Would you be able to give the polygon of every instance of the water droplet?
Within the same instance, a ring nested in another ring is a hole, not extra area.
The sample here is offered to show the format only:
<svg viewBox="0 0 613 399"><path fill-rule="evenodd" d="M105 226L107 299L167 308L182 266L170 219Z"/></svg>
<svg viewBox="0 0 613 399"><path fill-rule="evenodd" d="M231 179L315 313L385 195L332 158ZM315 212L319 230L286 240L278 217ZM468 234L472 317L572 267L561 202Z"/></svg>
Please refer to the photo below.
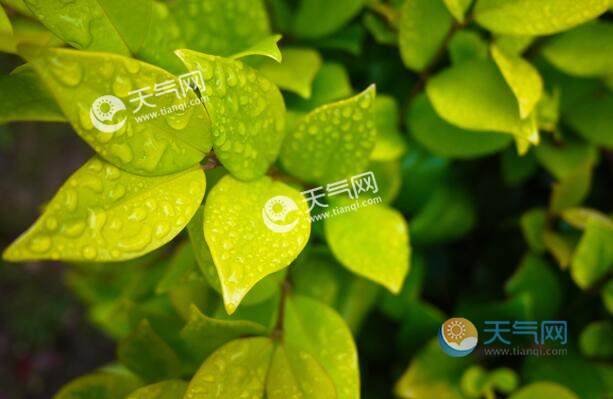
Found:
<svg viewBox="0 0 613 399"><path fill-rule="evenodd" d="M77 86L81 81L83 73L82 69L78 62L65 59L61 59L57 57L51 57L49 61L49 69L56 79L61 83L67 86Z"/></svg>
<svg viewBox="0 0 613 399"><path fill-rule="evenodd" d="M43 253L49 250L51 246L51 239L47 236L42 235L32 238L29 244L29 247L31 251L38 253Z"/></svg>
<svg viewBox="0 0 613 399"><path fill-rule="evenodd" d="M82 248L82 256L86 259L90 260L94 259L97 255L97 251L93 246L89 245L86 246Z"/></svg>

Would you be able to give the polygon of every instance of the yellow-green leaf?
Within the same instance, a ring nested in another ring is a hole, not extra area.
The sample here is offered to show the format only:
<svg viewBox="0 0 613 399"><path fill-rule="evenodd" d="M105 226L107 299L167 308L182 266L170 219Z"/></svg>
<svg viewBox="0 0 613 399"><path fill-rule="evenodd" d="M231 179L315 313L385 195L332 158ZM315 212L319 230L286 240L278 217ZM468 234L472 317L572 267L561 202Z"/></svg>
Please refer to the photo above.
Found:
<svg viewBox="0 0 613 399"><path fill-rule="evenodd" d="M256 283L268 275L286 267L296 258L306 244L310 234L310 221L307 204L299 192L281 182L275 181L266 176L249 184L225 175L209 193L204 210L204 234L212 255L221 283L225 307L229 314L233 313L243 298Z"/></svg>
<svg viewBox="0 0 613 399"><path fill-rule="evenodd" d="M204 206L200 206L197 211L187 226L189 236L199 268L210 286L220 293L221 293L221 286L215 265L209 249L204 237L203 225Z"/></svg>
<svg viewBox="0 0 613 399"><path fill-rule="evenodd" d="M13 29L10 21L3 7L0 4L0 36L11 36L13 33Z"/></svg>
<svg viewBox="0 0 613 399"><path fill-rule="evenodd" d="M488 131L494 131L512 134L531 143L538 143L538 133L531 118L521 120L518 105L513 93L492 61L472 60L450 67L431 78L426 87L428 98L439 115L450 123L467 130Z"/></svg>
<svg viewBox="0 0 613 399"><path fill-rule="evenodd" d="M245 50L239 52L233 55L231 58L237 59L246 57L256 55L264 56L269 58L277 63L281 63L283 58L282 54L277 45L282 36L277 34L266 37L260 41L257 42Z"/></svg>
<svg viewBox="0 0 613 399"><path fill-rule="evenodd" d="M360 384L357 352L351 333L342 318L332 309L312 299L299 296L292 296L287 299L285 312L284 329L284 341L307 352L315 358L334 382L338 399L358 399L360 395Z"/></svg>
<svg viewBox="0 0 613 399"><path fill-rule="evenodd" d="M195 52L190 50L177 50L177 54L182 60L190 71L201 71L206 87L201 92L205 100L205 106L211 118L213 137L213 146L218 159L231 174L241 180L252 180L264 175L278 155L284 135L285 109L283 98L275 85L252 68L239 61Z"/></svg>
<svg viewBox="0 0 613 399"><path fill-rule="evenodd" d="M402 286L409 269L409 255L410 251L408 226L402 215L395 210L384 205L372 205L353 211L348 211L325 220L324 226L326 239L335 257L346 267L351 271L383 285L396 294ZM348 207L361 204L348 202L338 203L340 208Z"/></svg>
<svg viewBox="0 0 613 399"><path fill-rule="evenodd" d="M580 399L577 395L564 386L551 382L537 382L526 386L516 392L510 396L510 399L542 399L546 398L565 399Z"/></svg>
<svg viewBox="0 0 613 399"><path fill-rule="evenodd" d="M322 106L311 112L298 121L284 142L280 157L283 166L291 174L309 182L331 183L339 179L348 177L361 171L367 166L369 156L374 146L377 133L374 118L374 106L375 88L372 84L365 91L351 98Z"/></svg>
<svg viewBox="0 0 613 399"><path fill-rule="evenodd" d="M47 205L43 214L30 229L19 237L3 254L4 259L11 261L42 259L77 261L116 261L134 258L160 247L176 236L185 226L196 211L204 195L205 185L204 172L198 167L175 174L158 177L145 177L129 174L95 156L72 175Z"/></svg>
<svg viewBox="0 0 613 399"><path fill-rule="evenodd" d="M340 28L354 16L358 13L365 3L365 0L336 0L332 2L325 0L301 0L299 5L295 13L293 24L293 30L295 35L303 38L319 38L334 32Z"/></svg>
<svg viewBox="0 0 613 399"><path fill-rule="evenodd" d="M187 382L180 380L167 380L140 388L130 394L126 399L182 399L187 387Z"/></svg>
<svg viewBox="0 0 613 399"><path fill-rule="evenodd" d="M463 22L466 12L470 6L473 0L444 0L445 5L446 5L450 12L458 22Z"/></svg>
<svg viewBox="0 0 613 399"><path fill-rule="evenodd" d="M401 56L404 63L408 68L418 71L424 70L437 54L441 46L452 26L453 20L452 16L441 0L405 0L402 6L399 23L399 47Z"/></svg>
<svg viewBox="0 0 613 399"><path fill-rule="evenodd" d="M610 272L613 268L613 225L608 220L606 222L596 218L591 218L587 223L584 233L575 251L571 266L571 274L576 283L583 289L587 289Z"/></svg>
<svg viewBox="0 0 613 399"><path fill-rule="evenodd" d="M282 60L280 64L267 60L258 67L261 74L276 84L282 89L296 93L304 98L310 98L312 89L313 81L322 64L322 59L318 52L312 49L295 47L289 47L282 50Z"/></svg>
<svg viewBox="0 0 613 399"><path fill-rule="evenodd" d="M0 34L0 51L17 54L17 45L27 43L52 47L63 45L62 41L45 27L32 19L16 15L11 17L12 31L12 35Z"/></svg>
<svg viewBox="0 0 613 399"><path fill-rule="evenodd" d="M252 335L265 335L266 329L261 325L252 321L242 320L225 320L212 318L205 315L195 306L192 306L189 320L181 332L181 336L186 343L189 351L196 360L203 360L215 350L219 347L228 342L237 338Z"/></svg>
<svg viewBox="0 0 613 399"><path fill-rule="evenodd" d="M77 132L89 145L105 159L125 170L139 175L162 175L184 170L198 163L211 148L210 123L201 104L191 105L198 100L195 94L190 88L183 97L177 78L162 69L122 56L103 53L83 52L64 49L50 49L31 47L20 47L20 52L32 65L41 79L46 85ZM172 92L158 96L154 95L154 86L167 81L175 82L177 91L176 95ZM145 88L146 101L153 107L139 103L138 95L129 92ZM187 107L183 111L179 110L164 115L163 111L178 106ZM138 117L151 116L150 112L157 112L157 117L139 121Z"/></svg>
<svg viewBox="0 0 613 399"><path fill-rule="evenodd" d="M256 338L239 339L226 344L211 355L203 364L190 382L184 399L201 399L262 398L265 390L266 378L273 350L273 343L269 338L260 337Z"/></svg>
<svg viewBox="0 0 613 399"><path fill-rule="evenodd" d="M551 38L543 45L542 52L546 59L556 67L564 72L572 75L590 77L590 76L603 77L607 75L613 75L613 52L610 47L613 40L613 23L606 21L596 20Z"/></svg>
<svg viewBox="0 0 613 399"><path fill-rule="evenodd" d="M142 382L135 376L128 372L121 372L99 371L78 378L65 385L57 394L53 396L53 399L113 399L122 398L126 396L142 385Z"/></svg>
<svg viewBox="0 0 613 399"><path fill-rule="evenodd" d="M389 161L396 160L403 156L407 149L406 143L399 129L399 113L398 106L394 98L390 96L385 95L381 96L377 96L374 103L375 123L377 131L377 138L375 146L369 158L375 161Z"/></svg>
<svg viewBox="0 0 613 399"><path fill-rule="evenodd" d="M266 394L268 399L285 399L289 398L312 399L337 399L336 390L333 382L320 364L309 353L287 344L277 346L273 355L267 380Z"/></svg>
<svg viewBox="0 0 613 399"><path fill-rule="evenodd" d="M580 167L554 184L550 200L550 209L555 212L560 212L567 208L579 205L585 198L588 195L591 184L592 176L592 166L588 164Z"/></svg>
<svg viewBox="0 0 613 399"><path fill-rule="evenodd" d="M610 0L478 0L474 10L475 19L478 23L492 32L514 35L544 35L566 30L594 18L607 11L610 5Z"/></svg>
<svg viewBox="0 0 613 399"><path fill-rule="evenodd" d="M501 72L505 80L515 95L518 102L521 119L527 118L541 98L543 87L543 82L541 77L536 68L519 56L506 53L497 46L492 44L491 49L493 58Z"/></svg>

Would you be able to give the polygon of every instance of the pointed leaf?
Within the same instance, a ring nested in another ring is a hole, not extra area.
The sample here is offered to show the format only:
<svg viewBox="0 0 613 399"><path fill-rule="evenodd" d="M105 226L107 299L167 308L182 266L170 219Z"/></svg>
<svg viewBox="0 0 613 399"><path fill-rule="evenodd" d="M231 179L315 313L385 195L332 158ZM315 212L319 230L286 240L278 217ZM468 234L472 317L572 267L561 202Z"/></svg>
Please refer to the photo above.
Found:
<svg viewBox="0 0 613 399"><path fill-rule="evenodd" d="M147 175L158 175L178 172L198 163L211 148L210 127L204 108L200 105L194 92L187 90L184 98L178 98L172 93L159 96L153 96L153 88L155 84L171 80L177 84L177 96L181 96L178 82L174 76L161 69L132 59L110 54L84 52L62 49L49 49L30 47L20 47L21 54L29 61L55 98L66 116L80 136L105 159L123 169L136 174ZM114 108L106 114L96 115L94 111L104 112L104 102L100 103L102 96L115 96ZM139 111L138 96L130 95L129 91L145 89L146 101L154 107L143 105ZM162 110L180 106L188 109L164 115ZM139 121L138 117L149 116L149 112L157 112L157 118ZM101 104L97 109L96 100Z"/></svg>
<svg viewBox="0 0 613 399"><path fill-rule="evenodd" d="M336 0L332 2L325 0L301 0L299 5L295 13L293 24L293 33L297 36L303 38L319 38L334 32L355 16L363 6L365 2L364 0Z"/></svg>
<svg viewBox="0 0 613 399"><path fill-rule="evenodd" d="M314 300L299 296L292 296L287 299L286 305L284 327L284 338L288 343L309 353L319 362L334 383L338 399L359 399L360 386L358 360L355 344L348 328L340 316L332 309Z"/></svg>
<svg viewBox="0 0 613 399"><path fill-rule="evenodd" d="M265 177L250 183L244 183L227 175L219 181L209 194L204 211L204 234L214 260L221 283L224 301L228 313L233 313L243 298L256 283L266 276L286 267L296 258L308 241L310 230L310 220L306 203L298 191L284 184Z"/></svg>
<svg viewBox="0 0 613 399"><path fill-rule="evenodd" d="M267 57L279 63L283 62L282 61L282 54L278 47L278 42L282 36L280 35L272 35L265 38L260 41L255 43L247 49L237 53L232 56L232 58L237 59L242 58L253 55L259 55Z"/></svg>
<svg viewBox="0 0 613 399"><path fill-rule="evenodd" d="M187 383L181 380L167 380L140 388L130 394L126 399L182 399L188 385Z"/></svg>
<svg viewBox="0 0 613 399"><path fill-rule="evenodd" d="M326 219L324 226L326 239L333 253L340 263L353 272L383 285L396 294L402 286L405 277L409 269L409 237L407 224L400 213L384 205L373 205ZM342 203L343 207L350 206L350 202Z"/></svg>
<svg viewBox="0 0 613 399"><path fill-rule="evenodd" d="M322 367L308 352L295 348L290 345L284 344L276 347L271 363L267 379L267 386L266 393L268 399L285 399L290 398L313 399L336 399L336 390L333 382Z"/></svg>
<svg viewBox="0 0 613 399"><path fill-rule="evenodd" d="M519 105L520 117L525 119L531 113L541 97L543 88L543 82L541 77L535 67L521 57L506 53L495 45L492 45L491 50L493 58L506 81L515 95Z"/></svg>
<svg viewBox="0 0 613 399"><path fill-rule="evenodd" d="M529 0L478 0L474 11L475 19L482 26L493 32L514 35L544 35L554 33L568 29L594 18L607 11L610 5L609 0L543 0L539 1Z"/></svg>
<svg viewBox="0 0 613 399"><path fill-rule="evenodd" d="M374 146L377 133L374 120L374 107L375 87L372 85L363 92L348 99L319 107L302 118L291 131L285 141L281 153L281 161L285 169L291 174L303 180L310 182L319 182L325 184L353 175L363 170L368 165L368 157Z"/></svg>
<svg viewBox="0 0 613 399"><path fill-rule="evenodd" d="M209 399L250 398L261 398L264 393L266 380L273 349L272 341L268 338L260 337L235 340L225 345L212 354L203 364L191 381L183 399L196 399L205 398Z"/></svg>
<svg viewBox="0 0 613 399"><path fill-rule="evenodd" d="M267 331L262 325L246 320L225 320L212 318L201 313L197 307L192 306L189 320L181 332L181 336L186 343L189 351L196 360L203 360L218 348L230 341L244 336L257 335L264 335Z"/></svg>
<svg viewBox="0 0 613 399"><path fill-rule="evenodd" d="M441 0L405 0L402 6L399 23L399 48L403 62L409 68L418 71L424 70L432 61L438 52L452 26L453 20L452 16Z"/></svg>
<svg viewBox="0 0 613 399"><path fill-rule="evenodd" d="M470 6L473 0L444 0L445 5L446 5L450 12L458 22L464 22L464 17L466 12Z"/></svg>
<svg viewBox="0 0 613 399"><path fill-rule="evenodd" d="M116 261L134 258L152 251L168 242L180 232L196 211L204 195L205 185L204 172L198 167L177 174L158 177L145 177L128 174L98 158L94 157L72 175L48 204L43 214L30 229L19 237L3 254L4 259L12 261L43 259L78 261Z"/></svg>
<svg viewBox="0 0 613 399"><path fill-rule="evenodd" d="M213 144L216 155L227 170L234 176L242 180L253 180L262 176L277 157L284 135L284 120L285 108L282 96L276 86L250 67L239 61L199 53L189 50L177 50L177 54L190 71L200 71L205 81L205 88L202 92L207 110L212 120Z"/></svg>
<svg viewBox="0 0 613 399"><path fill-rule="evenodd" d="M317 51L308 48L290 47L282 50L282 60L280 64L267 60L258 67L259 72L281 88L295 93L304 98L310 98L314 77L321 67L322 61L321 57Z"/></svg>

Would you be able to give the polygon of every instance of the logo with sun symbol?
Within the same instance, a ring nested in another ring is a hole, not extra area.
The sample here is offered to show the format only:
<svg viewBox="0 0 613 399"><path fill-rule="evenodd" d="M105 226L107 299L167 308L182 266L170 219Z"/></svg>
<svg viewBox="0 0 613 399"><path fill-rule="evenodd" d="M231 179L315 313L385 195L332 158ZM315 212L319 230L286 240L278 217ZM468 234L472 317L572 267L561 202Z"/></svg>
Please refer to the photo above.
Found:
<svg viewBox="0 0 613 399"><path fill-rule="evenodd" d="M291 223L288 220L289 215L295 211L298 211L298 206L292 199L286 196L280 195L271 198L266 202L262 210L262 215L265 225L272 231L276 233L286 233L294 229L298 222L298 218L295 218Z"/></svg>
<svg viewBox="0 0 613 399"><path fill-rule="evenodd" d="M110 95L104 95L96 99L92 105L90 111L90 119L93 125L100 131L106 133L112 133L122 128L126 121L127 117L125 117L116 123L112 123L116 113L126 110L124 103L117 97Z"/></svg>
<svg viewBox="0 0 613 399"><path fill-rule="evenodd" d="M444 352L453 357L462 357L466 356L472 352L476 346L478 341L478 333L476 327L467 319L455 317L444 322L439 331L439 343Z"/></svg>

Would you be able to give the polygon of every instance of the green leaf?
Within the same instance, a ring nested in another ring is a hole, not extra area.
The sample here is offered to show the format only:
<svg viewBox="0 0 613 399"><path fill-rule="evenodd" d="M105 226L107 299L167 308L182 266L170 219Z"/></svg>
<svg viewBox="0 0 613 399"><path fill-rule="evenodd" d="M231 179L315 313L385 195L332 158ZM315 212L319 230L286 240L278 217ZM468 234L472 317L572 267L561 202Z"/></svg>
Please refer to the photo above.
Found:
<svg viewBox="0 0 613 399"><path fill-rule="evenodd" d="M550 320L557 316L562 300L562 288L561 283L558 277L551 269L550 265L541 258L533 255L527 255L523 260L518 268L505 285L505 290L508 295L512 296L527 295L531 299L532 311L530 314L531 319L546 320Z"/></svg>
<svg viewBox="0 0 613 399"><path fill-rule="evenodd" d="M362 22L365 27L370 33L378 44L388 45L392 46L396 46L398 42L398 35L396 31L385 21L384 21L379 17L372 13L365 13L362 19Z"/></svg>
<svg viewBox="0 0 613 399"><path fill-rule="evenodd" d="M35 121L62 122L66 119L49 92L45 88L34 71L28 66L17 69L9 75L0 76L0 124L16 121Z"/></svg>
<svg viewBox="0 0 613 399"><path fill-rule="evenodd" d="M393 97L385 95L375 97L374 107L375 121L377 132L377 141L369 159L376 161L389 161L396 160L403 156L406 151L406 143L399 129L399 112L397 103Z"/></svg>
<svg viewBox="0 0 613 399"><path fill-rule="evenodd" d="M135 376L128 372L120 373L105 371L100 371L77 378L65 385L52 399L112 399L123 398L142 385L142 382Z"/></svg>
<svg viewBox="0 0 613 399"><path fill-rule="evenodd" d="M510 186L514 186L523 182L532 176L538 170L538 164L533 150L522 156L519 155L516 150L512 148L509 148L503 152L501 159L501 166L503 178L506 184Z"/></svg>
<svg viewBox="0 0 613 399"><path fill-rule="evenodd" d="M542 53L548 61L562 71L571 75L590 77L602 77L613 74L613 53L607 49L613 39L613 23L605 21L597 20L573 29L548 39L542 48Z"/></svg>
<svg viewBox="0 0 613 399"><path fill-rule="evenodd" d="M613 115L610 111L613 106L613 93L607 92L584 99L564 113L564 117L568 124L578 132L583 137L594 144L610 149L613 149L613 135L610 133L613 128Z"/></svg>
<svg viewBox="0 0 613 399"><path fill-rule="evenodd" d="M606 308L610 314L613 314L613 280L611 280L604 286L601 292L602 299L604 304Z"/></svg>
<svg viewBox="0 0 613 399"><path fill-rule="evenodd" d="M399 398L414 399L412 398L429 399L462 399L459 389L459 383L463 371L468 365L470 361L468 358L455 358L447 356L440 348L436 340L432 340L411 362L408 368L396 384L394 391Z"/></svg>
<svg viewBox="0 0 613 399"><path fill-rule="evenodd" d="M425 95L421 93L412 103L407 118L407 124L412 135L416 140L434 154L452 158L470 158L482 156L496 152L509 145L512 140L511 136L494 132L485 132L464 130L448 123L439 117Z"/></svg>
<svg viewBox="0 0 613 399"><path fill-rule="evenodd" d="M253 335L265 335L266 329L261 325L252 321L242 320L224 320L212 318L205 315L196 307L192 305L189 320L181 332L181 337L185 341L189 351L195 359L201 361L207 357L217 349L228 342L241 337Z"/></svg>
<svg viewBox="0 0 613 399"><path fill-rule="evenodd" d="M596 210L588 208L577 207L571 208L565 210L561 213L561 217L568 223L572 226L578 229L583 230L585 229L589 220L593 218L597 219L603 223L608 224L612 224L613 222L608 216Z"/></svg>
<svg viewBox="0 0 613 399"><path fill-rule="evenodd" d="M204 208L204 234L214 260L221 283L225 306L229 314L233 313L243 298L256 283L266 276L288 266L298 255L306 244L310 234L310 221L307 204L299 192L283 183L265 177L250 183L244 183L226 175L210 192ZM280 211L278 205L283 207Z"/></svg>
<svg viewBox="0 0 613 399"><path fill-rule="evenodd" d="M453 64L457 64L474 59L480 59L484 60L488 58L488 47L487 43L482 36L478 32L471 30L461 30L454 34L449 43L448 47L449 55Z"/></svg>
<svg viewBox="0 0 613 399"><path fill-rule="evenodd" d="M373 84L363 92L348 99L319 107L302 118L288 135L283 145L280 158L283 166L291 174L305 181L326 184L359 173L365 169L368 163L368 157L374 146L377 133L375 126L374 107L375 88Z"/></svg>
<svg viewBox="0 0 613 399"><path fill-rule="evenodd" d="M483 397L487 398L493 396L495 390L505 393L509 393L516 389L519 383L518 377L512 369L505 368L501 368L488 372L479 366L472 366L463 373L461 381L461 387L464 394L471 398L479 398Z"/></svg>
<svg viewBox="0 0 613 399"><path fill-rule="evenodd" d="M126 399L182 399L187 387L187 383L181 380L167 380L161 382L143 387L136 390L126 397Z"/></svg>
<svg viewBox="0 0 613 399"><path fill-rule="evenodd" d="M545 398L568 399L580 399L572 391L560 385L549 382L537 382L524 387L510 396L510 399L538 399Z"/></svg>
<svg viewBox="0 0 613 399"><path fill-rule="evenodd" d="M564 269L568 267L571 261L575 244L574 240L566 235L559 234L551 230L545 229L543 236L543 242L546 248L556 260L562 269Z"/></svg>
<svg viewBox="0 0 613 399"><path fill-rule="evenodd" d="M152 251L168 242L180 232L196 211L204 194L205 186L205 176L199 166L177 174L158 177L145 177L128 174L98 158L94 157L72 175L48 204L43 214L32 227L7 248L3 255L5 260L14 261L44 259L79 261L116 261L134 258Z"/></svg>
<svg viewBox="0 0 613 399"><path fill-rule="evenodd" d="M290 345L284 344L278 346L275 350L268 373L266 393L268 399L283 399L292 398L315 399L333 399L337 398L335 386L333 382L319 363L308 352L295 348Z"/></svg>
<svg viewBox="0 0 613 399"><path fill-rule="evenodd" d="M434 108L441 117L450 123L464 129L482 131L493 131L513 134L519 138L525 139L534 144L538 143L538 133L528 120L521 120L517 102L512 92L492 61L473 60L456 65L441 72L429 80L425 90Z"/></svg>
<svg viewBox="0 0 613 399"><path fill-rule="evenodd" d="M378 188L377 194L381 199L384 204L389 204L393 202L398 195L402 183L401 166L399 161L390 161L384 162L372 161L369 166L370 171L374 174L377 182Z"/></svg>
<svg viewBox="0 0 613 399"><path fill-rule="evenodd" d="M544 235L545 228L547 224L547 217L546 210L541 208L533 208L523 214L520 219L520 224L524 238L528 244L531 250L535 251L536 253L540 253L545 250Z"/></svg>
<svg viewBox="0 0 613 399"><path fill-rule="evenodd" d="M25 6L24 0L1 0L0 3L5 5L18 12L21 14L28 16L33 16L31 12L26 5Z"/></svg>
<svg viewBox="0 0 613 399"><path fill-rule="evenodd" d="M571 275L578 286L584 289L588 288L605 276L613 269L613 224L609 222L607 223L595 218L591 218L587 223L584 233L575 251L572 262L571 269Z"/></svg>
<svg viewBox="0 0 613 399"><path fill-rule="evenodd" d="M290 47L282 49L282 60L280 64L267 60L258 67L259 72L282 89L293 92L304 98L310 98L312 89L313 81L322 64L322 59L318 52L309 48Z"/></svg>
<svg viewBox="0 0 613 399"><path fill-rule="evenodd" d="M463 22L466 12L470 6L473 0L444 0L444 2L449 11L454 17L458 22Z"/></svg>
<svg viewBox="0 0 613 399"><path fill-rule="evenodd" d="M407 67L413 70L422 71L430 64L438 52L452 26L453 18L441 0L405 0L401 9L399 24L399 47L402 60Z"/></svg>
<svg viewBox="0 0 613 399"><path fill-rule="evenodd" d="M478 0L474 12L475 19L481 25L492 32L513 35L546 35L566 30L596 17L603 13L609 8L610 4L608 0L543 0L536 2L532 0Z"/></svg>
<svg viewBox="0 0 613 399"><path fill-rule="evenodd" d="M607 321L594 322L590 324L581 332L580 339L580 345L582 353L586 356L594 358L607 359L613 357L613 341L610 339L613 335L613 322L607 320Z"/></svg>
<svg viewBox="0 0 613 399"><path fill-rule="evenodd" d="M293 33L297 36L303 38L319 38L327 35L337 30L354 17L360 11L366 0L338 0L331 2L324 0L301 0L295 14L293 24Z"/></svg>
<svg viewBox="0 0 613 399"><path fill-rule="evenodd" d="M205 398L215 399L238 398L261 398L264 394L266 379L273 350L273 343L269 338L257 337L232 341L222 347L212 354L203 364L191 381L183 399L196 399Z"/></svg>
<svg viewBox="0 0 613 399"><path fill-rule="evenodd" d="M595 165L598 159L598 151L596 147L587 143L581 142L572 142L568 141L560 144L545 142L535 148L534 152L538 160L547 171L553 175L556 179L561 180L577 172L578 169Z"/></svg>
<svg viewBox="0 0 613 399"><path fill-rule="evenodd" d="M63 45L63 42L56 36L42 25L31 19L19 16L11 16L12 31L12 35L0 34L0 51L16 54L18 45L30 43L30 44L43 45L51 47Z"/></svg>
<svg viewBox="0 0 613 399"><path fill-rule="evenodd" d="M338 399L357 399L360 395L360 384L357 352L351 333L342 318L332 309L314 300L299 296L292 296L287 299L285 312L284 329L284 338L286 342L309 353L318 361L334 383Z"/></svg>
<svg viewBox="0 0 613 399"><path fill-rule="evenodd" d="M253 180L264 175L278 155L284 135L284 120L285 108L282 96L276 86L253 69L239 61L209 55L188 50L177 50L177 54L190 71L201 71L206 87L201 93L205 100L205 106L212 120L213 146L216 155L227 170L234 176L242 180Z"/></svg>
<svg viewBox="0 0 613 399"><path fill-rule="evenodd" d="M149 381L157 381L179 376L181 372L181 363L177 355L171 348L152 328L147 320L143 320L133 332L119 342L118 349L118 358L125 366L138 375Z"/></svg>
<svg viewBox="0 0 613 399"><path fill-rule="evenodd" d="M178 29L181 31L186 43L186 47L200 52L222 56L231 56L252 47L270 35L270 27L264 1L260 0L245 1L241 0L209 0L205 1L179 0L170 5L171 12L175 15Z"/></svg>
<svg viewBox="0 0 613 399"><path fill-rule="evenodd" d="M291 108L306 111L310 111L319 106L344 98L351 95L353 91L349 78L348 73L342 64L330 62L325 62L318 71L313 82L312 89L312 94L308 100L298 99L291 104Z"/></svg>
<svg viewBox="0 0 613 399"><path fill-rule="evenodd" d="M506 53L495 45L491 45L491 50L493 58L501 72L505 80L513 92L518 102L521 119L527 118L541 98L543 89L543 81L537 69L528 62L519 56Z"/></svg>
<svg viewBox="0 0 613 399"><path fill-rule="evenodd" d="M352 209L325 220L324 225L326 239L334 255L341 264L353 272L379 283L395 293L399 291L409 270L409 255L410 251L408 227L406 222L401 214L395 210L384 205L371 205L354 211L353 206L361 206L357 201L353 203L348 201L339 203L338 209Z"/></svg>
<svg viewBox="0 0 613 399"><path fill-rule="evenodd" d="M0 36L9 36L13 35L13 29L10 21L3 7L0 4Z"/></svg>
<svg viewBox="0 0 613 399"><path fill-rule="evenodd" d="M327 37L318 39L316 43L318 48L343 51L355 56L359 56L362 51L362 43L366 34L365 28L357 22L355 22L336 32L332 35Z"/></svg>
<svg viewBox="0 0 613 399"><path fill-rule="evenodd" d="M588 164L580 167L554 184L550 200L550 209L554 212L560 212L568 208L579 205L585 198L588 194L590 189L592 177L592 166Z"/></svg>
<svg viewBox="0 0 613 399"><path fill-rule="evenodd" d="M66 116L80 136L105 159L125 170L139 175L159 175L178 172L198 163L211 148L210 127L206 112L200 105L188 106L186 110L139 122L137 118L150 112L157 112L197 100L196 95L189 89L184 98L179 99L171 93L155 97L152 90L146 101L156 107L143 106L135 115L138 105L129 91L147 88L151 89L155 84L170 80L176 81L174 76L163 70L147 64L117 55L60 49L48 49L32 47L20 47L20 52L32 65L41 79L48 87ZM109 111L111 120L107 122L95 115L93 110L95 101L106 95L116 96L119 101L115 112ZM123 104L125 111L118 107Z"/></svg>
<svg viewBox="0 0 613 399"><path fill-rule="evenodd" d="M232 58L237 59L247 57L247 56L258 55L267 57L278 63L282 63L282 54L278 47L277 43L281 39L282 35L273 35L266 37L260 41L253 44L252 46L245 50L232 55Z"/></svg>
<svg viewBox="0 0 613 399"><path fill-rule="evenodd" d="M204 206L200 206L187 226L189 236L194 252L196 260L201 271L210 286L218 292L222 292L218 274L212 257L204 236L203 225Z"/></svg>

